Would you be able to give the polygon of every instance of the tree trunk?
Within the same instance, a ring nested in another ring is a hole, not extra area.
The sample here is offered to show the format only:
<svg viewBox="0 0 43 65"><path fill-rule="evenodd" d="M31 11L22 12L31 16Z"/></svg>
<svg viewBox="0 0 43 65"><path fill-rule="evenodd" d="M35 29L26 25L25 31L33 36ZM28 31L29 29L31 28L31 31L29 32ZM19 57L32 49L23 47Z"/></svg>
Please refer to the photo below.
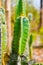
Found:
<svg viewBox="0 0 43 65"><path fill-rule="evenodd" d="M7 30L7 47L10 53L11 51L11 5L10 4L11 0L5 0L5 6L6 14L6 18Z"/></svg>
<svg viewBox="0 0 43 65"><path fill-rule="evenodd" d="M0 0L0 9L2 6L2 0Z"/></svg>
<svg viewBox="0 0 43 65"><path fill-rule="evenodd" d="M43 6L42 2L43 4L42 0L40 0L41 4L40 9L40 21L38 29L39 31L42 26L43 28Z"/></svg>
<svg viewBox="0 0 43 65"><path fill-rule="evenodd" d="M42 28L43 26L43 1L42 3Z"/></svg>
<svg viewBox="0 0 43 65"><path fill-rule="evenodd" d="M43 27L43 0L41 0L41 27Z"/></svg>
<svg viewBox="0 0 43 65"><path fill-rule="evenodd" d="M0 9L2 6L1 7L2 3L1 1L3 0L0 0Z"/></svg>

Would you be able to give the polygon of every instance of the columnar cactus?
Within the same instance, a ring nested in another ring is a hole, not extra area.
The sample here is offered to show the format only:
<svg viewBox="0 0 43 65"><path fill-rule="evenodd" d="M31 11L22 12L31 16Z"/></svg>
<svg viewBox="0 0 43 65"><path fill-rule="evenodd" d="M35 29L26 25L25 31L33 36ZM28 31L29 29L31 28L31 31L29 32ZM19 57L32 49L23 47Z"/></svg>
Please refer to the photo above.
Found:
<svg viewBox="0 0 43 65"><path fill-rule="evenodd" d="M29 21L27 17L26 16L22 16L22 14L26 15L22 12L24 12L23 9L23 4L22 0L18 0L18 5L16 11L16 19L14 25L14 31L12 43L12 51L10 57L10 59L8 65L17 65L17 64L19 60L18 59L18 55L20 58L23 54L25 50L26 45L28 37L29 30L30 26L29 25Z"/></svg>
<svg viewBox="0 0 43 65"><path fill-rule="evenodd" d="M14 34L12 46L12 52L14 52L20 55L23 54L26 44L27 38L28 38L29 26L29 22L27 18L25 17L21 17L23 16L19 17L16 19L16 20L14 28Z"/></svg>
<svg viewBox="0 0 43 65"><path fill-rule="evenodd" d="M5 17L4 9L2 7L0 10L1 10L0 14L1 12L1 32L2 38L1 36L2 48L2 54L4 52L7 44L7 29Z"/></svg>
<svg viewBox="0 0 43 65"><path fill-rule="evenodd" d="M7 42L7 31L5 18L4 9L2 8L0 8L0 33L1 35L0 40L1 38L0 43L1 41L0 45L0 63L2 64L3 61L1 63L1 59L2 61L3 59L2 58L6 48Z"/></svg>
<svg viewBox="0 0 43 65"><path fill-rule="evenodd" d="M28 38L29 26L29 22L27 18L23 16L19 17L16 19L16 21L14 25L15 25L14 28L14 32L12 44L12 54L11 55L17 54L15 55L19 56L17 55L22 56L25 50L26 44ZM15 59L11 59L14 60L15 62ZM16 60L17 60L17 59L16 58ZM11 62L10 61L10 63L11 63ZM13 65L14 65L14 64L13 63Z"/></svg>

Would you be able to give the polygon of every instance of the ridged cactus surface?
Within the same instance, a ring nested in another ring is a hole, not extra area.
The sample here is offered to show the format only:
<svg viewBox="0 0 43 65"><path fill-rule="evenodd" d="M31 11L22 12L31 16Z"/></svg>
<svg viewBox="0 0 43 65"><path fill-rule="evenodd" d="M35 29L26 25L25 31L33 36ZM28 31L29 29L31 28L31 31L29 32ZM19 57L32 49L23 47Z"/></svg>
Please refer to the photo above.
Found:
<svg viewBox="0 0 43 65"><path fill-rule="evenodd" d="M25 49L28 36L29 28L29 22L27 18L25 17L18 17L16 20L15 24L13 25L15 25L14 28L14 32L12 45L12 50L13 54L14 52L21 55L21 53L22 55Z"/></svg>

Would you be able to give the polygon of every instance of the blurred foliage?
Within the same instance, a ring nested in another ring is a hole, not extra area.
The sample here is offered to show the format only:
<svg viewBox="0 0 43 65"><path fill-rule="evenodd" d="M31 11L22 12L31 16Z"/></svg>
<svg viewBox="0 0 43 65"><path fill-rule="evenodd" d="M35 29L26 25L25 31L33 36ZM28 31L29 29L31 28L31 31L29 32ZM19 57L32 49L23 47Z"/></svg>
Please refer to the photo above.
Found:
<svg viewBox="0 0 43 65"><path fill-rule="evenodd" d="M36 10L34 6L29 6L29 4L28 3L26 4L26 17L27 17L29 18L28 15L29 13L32 13L33 16L33 19L31 23L31 30L30 30L30 33L33 35L33 41L35 41L37 37L37 35L40 35L40 39L41 39L41 44L43 44L43 27L40 28L40 31L38 31L38 27L40 23L40 12L38 10ZM15 18L16 18L16 5L11 7L11 28L12 28L12 36L13 36L13 30L14 30L14 22L15 22ZM7 30L5 29L5 25L3 30L3 34L6 34L6 32L4 33L4 30ZM17 12L17 17L19 13L19 8ZM3 35L3 38L2 39L4 40L4 37L6 39L6 37ZM31 36L31 40L30 40L31 42L30 43L32 43L32 36ZM18 5L18 8L20 7L20 5ZM5 45L3 45L3 50ZM4 18L1 19L4 21ZM4 8L5 6L3 6ZM22 5L22 2L21 5ZM4 3L3 4L4 5ZM5 42L6 43L6 41ZM22 7L21 7L22 8ZM21 11L22 12L22 11ZM3 43L2 43L3 44ZM39 65L39 64L38 64ZM40 65L41 65L41 64Z"/></svg>
<svg viewBox="0 0 43 65"><path fill-rule="evenodd" d="M34 38L34 39L38 36L35 36L39 33L37 33L39 24L40 22L40 12L37 10L36 10L34 6L29 6L28 2L26 5L26 15L29 19L28 14L31 13L33 14L33 19L31 23L31 33L33 34ZM12 16L11 17L12 27L14 27L15 15L16 10L15 12L16 8L16 5L12 7ZM12 28L12 32L13 30L15 28ZM42 31L41 30L41 32L42 32Z"/></svg>
<svg viewBox="0 0 43 65"><path fill-rule="evenodd" d="M26 15L28 18L28 14L31 13L33 14L33 21L35 21L35 25L33 25L33 27L36 26L37 27L40 21L40 12L35 9L35 7L27 5L29 4L27 2L26 9ZM15 10L16 6L12 7L12 19L11 17L12 21L13 22L14 22L15 16Z"/></svg>
<svg viewBox="0 0 43 65"><path fill-rule="evenodd" d="M38 10L33 6L29 6L29 5L26 1L26 9L25 7L26 11L26 15L28 18L28 14L31 13L33 14L33 19L31 23L31 32L33 35L34 42L36 40L37 34L39 34L41 39L42 44L43 42L43 28L41 27L39 32L38 29L40 22L40 11ZM11 22L12 34L13 37L14 24L15 20L16 16L15 18L16 10L16 5L18 1L16 0L12 0L14 1L11 0L11 4L12 4L11 7ZM5 7L5 3L4 2L6 1L3 0L2 4L3 2L3 7ZM15 6L12 6L13 5Z"/></svg>

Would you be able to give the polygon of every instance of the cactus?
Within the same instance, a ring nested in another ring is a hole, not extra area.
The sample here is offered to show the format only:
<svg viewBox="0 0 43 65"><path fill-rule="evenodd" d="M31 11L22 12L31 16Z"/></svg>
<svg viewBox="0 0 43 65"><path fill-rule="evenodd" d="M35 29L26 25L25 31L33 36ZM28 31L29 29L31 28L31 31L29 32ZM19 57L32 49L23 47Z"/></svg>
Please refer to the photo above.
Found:
<svg viewBox="0 0 43 65"><path fill-rule="evenodd" d="M21 60L18 60L18 55L21 59L21 57L23 54L25 50L26 44L28 37L29 30L30 26L29 25L29 21L27 17L26 16L22 16L23 12L24 12L23 9L23 1L22 0L18 0L18 3L16 11L16 19L14 25L14 33L12 43L12 51L10 55L10 59L8 65L17 65L17 63ZM24 13L24 15L25 15L25 14Z"/></svg>
<svg viewBox="0 0 43 65"><path fill-rule="evenodd" d="M15 17L16 18L22 15L26 15L26 4L24 0L17 0L16 8ZM25 6L24 7L24 5L25 5Z"/></svg>
<svg viewBox="0 0 43 65"><path fill-rule="evenodd" d="M31 49L33 38L32 34L30 35L29 46L29 59L31 60L32 59L31 54L32 56L31 52L32 54Z"/></svg>
<svg viewBox="0 0 43 65"><path fill-rule="evenodd" d="M0 28L1 32L0 30L1 35L1 39L0 48L0 64L2 64L4 59L3 56L4 55L7 43L7 32L6 23L4 10L3 8L0 8ZM2 63L1 61L2 59Z"/></svg>
<svg viewBox="0 0 43 65"><path fill-rule="evenodd" d="M14 32L12 44L12 55L15 54L18 56L19 54L19 56L23 55L23 54L25 50L27 40L28 36L29 28L29 22L27 18L25 17L18 17L16 20L15 24L13 25L15 25L14 28Z"/></svg>
<svg viewBox="0 0 43 65"><path fill-rule="evenodd" d="M2 8L0 9L1 13L1 29L2 35L1 39L2 41L1 40L2 44L2 53L5 51L7 43L7 29L5 17L4 9Z"/></svg>
<svg viewBox="0 0 43 65"><path fill-rule="evenodd" d="M22 14L23 10L23 5L22 0L18 0L17 3L18 3L16 9L16 18Z"/></svg>
<svg viewBox="0 0 43 65"><path fill-rule="evenodd" d="M12 46L12 51L20 55L23 54L26 44L26 43L28 36L29 26L29 22L27 18L25 17L21 17L17 18L17 19L15 23L14 30L14 34ZM18 50L19 50L19 51L18 52Z"/></svg>
<svg viewBox="0 0 43 65"><path fill-rule="evenodd" d="M7 33L6 22L5 18L4 9L2 8L0 8L0 15L1 21L0 19L1 23L0 21L1 27L1 37L2 35L1 39L2 41L1 40L2 44L2 54L5 49L7 44Z"/></svg>

